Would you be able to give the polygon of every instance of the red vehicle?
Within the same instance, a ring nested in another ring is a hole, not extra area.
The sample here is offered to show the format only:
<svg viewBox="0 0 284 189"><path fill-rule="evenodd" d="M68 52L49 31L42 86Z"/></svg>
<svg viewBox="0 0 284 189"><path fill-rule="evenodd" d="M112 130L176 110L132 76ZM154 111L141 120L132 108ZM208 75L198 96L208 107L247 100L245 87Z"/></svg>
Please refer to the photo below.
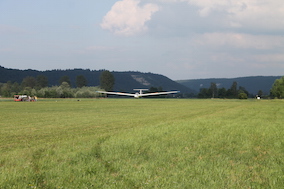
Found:
<svg viewBox="0 0 284 189"><path fill-rule="evenodd" d="M14 101L28 101L29 99L27 95L14 95Z"/></svg>
<svg viewBox="0 0 284 189"><path fill-rule="evenodd" d="M36 96L30 97L32 96L22 95L14 95L14 101L24 101L33 102L37 101L37 97Z"/></svg>

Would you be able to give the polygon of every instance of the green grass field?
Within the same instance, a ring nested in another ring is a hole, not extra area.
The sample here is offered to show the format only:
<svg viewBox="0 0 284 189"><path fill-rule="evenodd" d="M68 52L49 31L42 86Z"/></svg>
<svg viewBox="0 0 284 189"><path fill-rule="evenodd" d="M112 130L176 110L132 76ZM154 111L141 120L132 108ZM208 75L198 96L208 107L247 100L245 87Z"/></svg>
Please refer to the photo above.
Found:
<svg viewBox="0 0 284 189"><path fill-rule="evenodd" d="M222 100L214 99L206 100L172 99L84 99L80 101L73 99L47 99L36 102L15 102L7 100L0 100L0 188L102 188L284 188L284 100Z"/></svg>

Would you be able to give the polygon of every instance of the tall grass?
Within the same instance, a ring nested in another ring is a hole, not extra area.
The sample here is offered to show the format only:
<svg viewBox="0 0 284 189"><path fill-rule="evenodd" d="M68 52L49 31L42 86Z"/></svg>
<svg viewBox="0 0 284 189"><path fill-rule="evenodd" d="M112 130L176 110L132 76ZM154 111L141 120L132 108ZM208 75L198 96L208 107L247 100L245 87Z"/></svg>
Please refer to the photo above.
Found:
<svg viewBox="0 0 284 189"><path fill-rule="evenodd" d="M265 101L217 100L155 99L100 99L76 101L77 100L57 100L41 101L34 103L20 103L5 101L0 102L0 154L0 188L282 188L284 184L284 155L284 124L284 101L278 100Z"/></svg>

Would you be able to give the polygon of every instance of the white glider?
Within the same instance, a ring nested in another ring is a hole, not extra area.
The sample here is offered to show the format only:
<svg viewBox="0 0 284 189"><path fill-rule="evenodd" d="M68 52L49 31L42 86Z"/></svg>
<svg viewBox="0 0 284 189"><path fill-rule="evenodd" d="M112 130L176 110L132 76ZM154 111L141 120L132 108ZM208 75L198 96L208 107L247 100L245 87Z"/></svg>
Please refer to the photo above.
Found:
<svg viewBox="0 0 284 189"><path fill-rule="evenodd" d="M143 91L147 91L149 89L133 89L140 92L136 92L135 94L130 93L114 92L98 91L96 92L100 93L109 94L118 95L131 96L137 98L143 97L146 96L157 95L172 94L181 92L179 91L173 91L163 92L147 93L143 93Z"/></svg>

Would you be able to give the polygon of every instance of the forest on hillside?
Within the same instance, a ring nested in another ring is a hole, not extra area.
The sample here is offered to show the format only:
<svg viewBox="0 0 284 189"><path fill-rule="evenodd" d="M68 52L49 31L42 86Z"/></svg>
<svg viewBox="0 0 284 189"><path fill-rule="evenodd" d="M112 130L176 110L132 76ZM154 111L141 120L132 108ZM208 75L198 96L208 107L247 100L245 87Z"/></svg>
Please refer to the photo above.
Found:
<svg viewBox="0 0 284 189"><path fill-rule="evenodd" d="M76 78L76 87L71 87L71 82L70 77L66 75L62 76L59 80L60 85L48 86L48 78L44 75L37 75L36 77L30 76L25 77L20 83L16 82L9 81L5 83L0 83L0 95L4 97L11 97L17 94L23 94L29 96L35 96L45 98L88 98L97 97L102 96L95 91L102 90L99 86L87 87L87 80L84 75L78 75ZM102 79L101 83L104 84ZM113 82L112 85L113 87Z"/></svg>
<svg viewBox="0 0 284 189"><path fill-rule="evenodd" d="M267 83L271 82L270 86L265 89L269 91L269 94L265 94L261 89L256 92L258 93L249 93L250 89L239 84L241 82L233 81L229 88L221 87L220 83L211 82L209 87L203 87L199 88L198 92L191 89L181 84L182 82L177 83L162 75L150 73L132 72L110 72L106 70L101 70L95 71L79 69L59 70L44 71L8 69L0 66L0 95L4 97L11 97L16 94L26 94L32 96L51 98L89 97L97 97L102 96L95 91L103 89L107 91L112 91L131 92L135 88L145 88L152 92L172 90L178 90L182 92L177 97L218 98L236 98L243 99L255 97L256 95L267 98L283 98L284 95L280 92L284 90L282 79L283 77L276 80L262 83ZM102 85L100 76L105 72L109 72L113 78L113 82L110 88ZM255 79L255 77L246 78L247 82L251 78ZM244 80L244 78L238 78ZM205 80L199 80L203 82ZM191 81L185 81L189 83Z"/></svg>
<svg viewBox="0 0 284 189"><path fill-rule="evenodd" d="M58 73L64 72L61 76L57 81L58 85L54 85L50 86L49 77L40 72L32 70L23 71L28 74L30 73L34 73L30 75L34 75L36 73L40 74L35 77L29 75L25 77L19 82L10 80L4 83L0 83L0 96L5 97L11 97L17 94L23 94L27 96L35 96L45 98L90 98L106 96L96 92L102 90L109 91L113 91L117 78L124 82L118 81L118 83L123 83L117 86L123 86L123 84L130 85L132 81L136 87L137 85L137 80L135 85L135 79L141 80L143 77L139 78L137 74L141 74L142 73L131 72L132 74L135 73L135 78L131 80L132 79L124 78L130 74L121 74L125 77L114 77L114 73L106 70L95 71L93 80L99 85L93 86L88 85L88 80L84 74L76 75L75 79L72 85L72 80L68 74L72 71L74 79L74 73L79 74L85 71L90 74L89 70L74 69L76 70L69 70L65 71L65 72L61 70L57 71L53 71L53 73L57 73L56 77L58 77ZM157 87L149 86L149 92L159 92L163 91L163 87ZM172 82L167 82L168 87L169 85ZM148 86L148 81L144 79L147 83ZM99 73L99 76L95 75ZM5 77L5 74L1 75ZM159 83L160 81L156 82ZM170 95L166 96L169 97ZM153 76L153 74L150 75Z"/></svg>
<svg viewBox="0 0 284 189"><path fill-rule="evenodd" d="M232 98L230 99L237 98L242 99L253 98L254 96L254 95L249 93L245 88L246 87L238 86L238 85L236 81L234 81L229 89L223 88L225 87L219 88L218 89L217 84L212 82L209 88L201 88L199 93L198 94L198 98ZM257 95L259 97L264 97L263 94L264 93L260 90Z"/></svg>
<svg viewBox="0 0 284 189"><path fill-rule="evenodd" d="M219 89L221 88L230 89L233 83L233 82L237 82L238 86L241 86L245 88L250 94L257 95L260 90L262 91L264 95L268 95L270 94L270 90L275 80L281 78L281 76L251 76L249 77L226 78L217 78L199 79L181 80L175 81L177 82L192 89L196 91L200 91L200 89L205 88L210 88L211 84L212 83L216 83L216 84Z"/></svg>
<svg viewBox="0 0 284 189"><path fill-rule="evenodd" d="M48 78L48 85L49 87L61 85L60 78L63 76L68 76L70 80L70 87L77 87L76 82L77 76L82 75L86 78L87 82L87 86L100 86L100 77L101 73L105 70L74 69L60 70L56 70L40 71L28 69L29 70L8 69L0 66L0 83L5 83L9 81L13 83L17 81L20 85L24 78L28 77L32 77L36 78L40 75ZM112 71L112 73L115 78L115 83L113 89L116 91L133 92L133 89L138 88L148 88L154 87L156 88L161 87L165 90L178 90L184 93L195 93L195 91L164 76L159 74L149 73L144 73L136 71L132 71L120 72Z"/></svg>

